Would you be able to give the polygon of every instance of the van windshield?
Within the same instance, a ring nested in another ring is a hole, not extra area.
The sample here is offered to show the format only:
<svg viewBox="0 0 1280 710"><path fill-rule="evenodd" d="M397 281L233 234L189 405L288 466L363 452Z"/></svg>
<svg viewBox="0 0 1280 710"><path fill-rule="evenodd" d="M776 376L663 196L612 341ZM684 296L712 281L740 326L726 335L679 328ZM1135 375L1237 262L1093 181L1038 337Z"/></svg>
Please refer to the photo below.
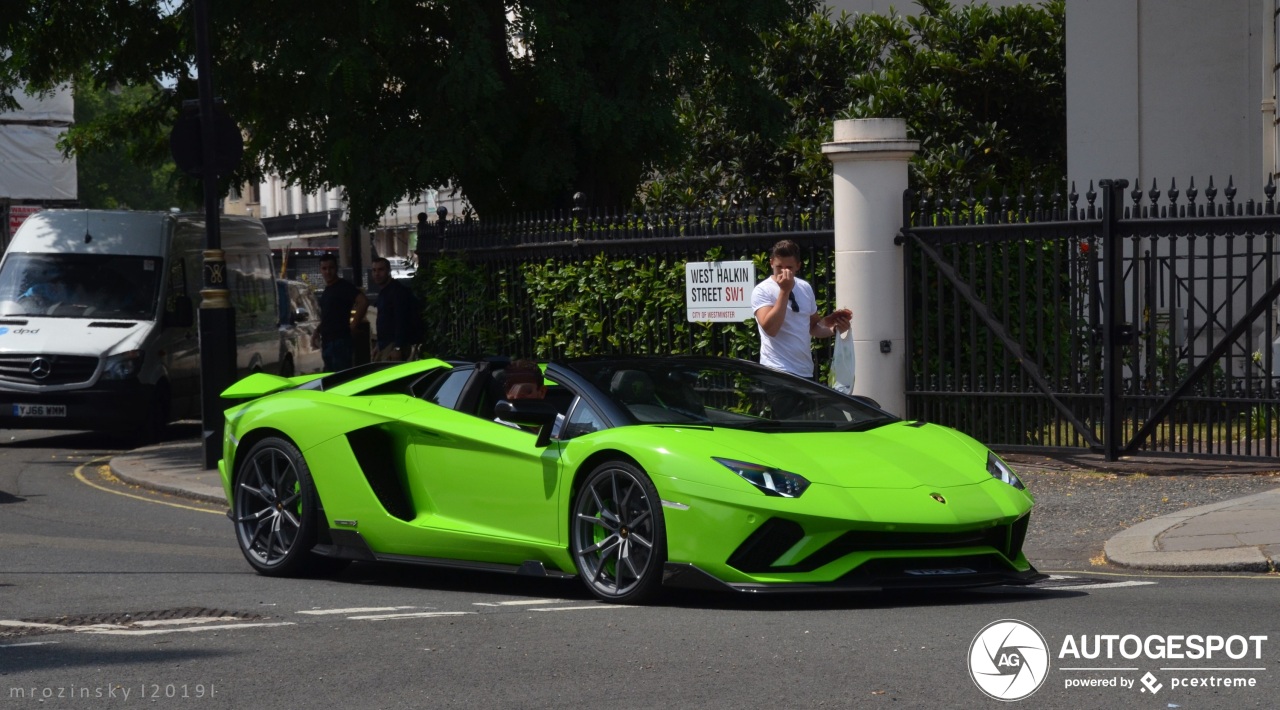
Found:
<svg viewBox="0 0 1280 710"><path fill-rule="evenodd" d="M103 319L152 320L157 316L157 297L161 271L161 259L153 256L90 254L43 254L9 253L0 271L0 316L88 317Z"/></svg>

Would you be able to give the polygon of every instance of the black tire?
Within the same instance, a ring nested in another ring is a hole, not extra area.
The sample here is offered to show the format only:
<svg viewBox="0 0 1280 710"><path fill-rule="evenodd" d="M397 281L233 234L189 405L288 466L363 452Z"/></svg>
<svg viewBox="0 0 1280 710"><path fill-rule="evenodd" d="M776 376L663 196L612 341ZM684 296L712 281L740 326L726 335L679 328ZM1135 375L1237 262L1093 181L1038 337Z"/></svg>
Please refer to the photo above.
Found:
<svg viewBox="0 0 1280 710"><path fill-rule="evenodd" d="M280 367L280 376L288 378L295 375L293 359L291 355L286 356Z"/></svg>
<svg viewBox="0 0 1280 710"><path fill-rule="evenodd" d="M258 573L268 576L304 576L325 565L312 551L317 539L317 527L320 523L320 507L306 461L296 446L283 438L269 437L256 443L238 464L234 479L232 509L237 541L246 559Z"/></svg>
<svg viewBox="0 0 1280 710"><path fill-rule="evenodd" d="M143 419L132 428L124 432L125 437L129 444L136 447L159 443L165 440L168 424L171 418L170 413L170 398L168 390L163 384L157 387Z"/></svg>
<svg viewBox="0 0 1280 710"><path fill-rule="evenodd" d="M647 475L634 465L620 461L609 461L599 466L587 476L575 497L570 524L571 551L580 576L591 592L603 601L615 603L639 603L650 599L659 591L666 558L665 525L659 495Z"/></svg>

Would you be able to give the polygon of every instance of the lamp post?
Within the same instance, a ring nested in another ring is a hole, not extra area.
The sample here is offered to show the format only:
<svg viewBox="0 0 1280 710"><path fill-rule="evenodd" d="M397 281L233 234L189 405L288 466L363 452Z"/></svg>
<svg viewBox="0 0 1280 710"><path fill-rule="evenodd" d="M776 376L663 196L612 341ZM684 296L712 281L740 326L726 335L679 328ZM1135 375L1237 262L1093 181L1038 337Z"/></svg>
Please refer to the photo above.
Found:
<svg viewBox="0 0 1280 710"><path fill-rule="evenodd" d="M220 394L233 382L235 366L235 315L230 299L225 258L221 248L217 169L217 157L211 51L209 45L209 0L193 0L202 154L201 176L205 209L206 241L203 257L203 279L199 311L199 339L201 358L201 397L203 461L206 469L215 468L221 455L222 432L224 423Z"/></svg>

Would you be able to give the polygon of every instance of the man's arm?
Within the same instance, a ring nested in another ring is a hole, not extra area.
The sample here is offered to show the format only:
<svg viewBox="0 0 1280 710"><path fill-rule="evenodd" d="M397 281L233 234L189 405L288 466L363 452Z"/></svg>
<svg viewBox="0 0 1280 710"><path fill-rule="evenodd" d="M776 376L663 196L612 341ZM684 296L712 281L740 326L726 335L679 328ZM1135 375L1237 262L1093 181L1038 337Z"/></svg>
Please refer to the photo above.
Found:
<svg viewBox="0 0 1280 710"><path fill-rule="evenodd" d="M849 328L849 313L847 309L841 309L825 317L819 317L817 313L810 316L810 336L816 338L832 338L836 332L843 332Z"/></svg>
<svg viewBox="0 0 1280 710"><path fill-rule="evenodd" d="M756 310L754 314L764 333L771 337L776 337L782 328L785 318L785 312L788 306L788 298L781 296L771 305L763 306Z"/></svg>
<svg viewBox="0 0 1280 710"><path fill-rule="evenodd" d="M827 318L821 318L816 312L810 316L810 325L809 332L811 337L820 339L833 337L834 332L830 326Z"/></svg>
<svg viewBox="0 0 1280 710"><path fill-rule="evenodd" d="M356 297L353 303L352 309L354 313L350 323L350 327L353 334L357 332L360 323L365 321L369 303L368 299L362 291L357 290Z"/></svg>

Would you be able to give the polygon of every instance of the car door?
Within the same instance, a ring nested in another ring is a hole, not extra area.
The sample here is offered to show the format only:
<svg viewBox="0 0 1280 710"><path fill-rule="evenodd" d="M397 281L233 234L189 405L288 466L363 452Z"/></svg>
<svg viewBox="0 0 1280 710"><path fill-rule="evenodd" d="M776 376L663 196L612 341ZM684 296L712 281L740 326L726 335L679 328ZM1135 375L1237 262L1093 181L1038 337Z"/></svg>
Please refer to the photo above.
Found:
<svg viewBox="0 0 1280 710"><path fill-rule="evenodd" d="M561 471L558 443L537 448L535 435L488 419L432 406L401 420L409 427L408 485L422 524L439 529L470 533L494 541L523 541L536 544L559 545L558 499Z"/></svg>

